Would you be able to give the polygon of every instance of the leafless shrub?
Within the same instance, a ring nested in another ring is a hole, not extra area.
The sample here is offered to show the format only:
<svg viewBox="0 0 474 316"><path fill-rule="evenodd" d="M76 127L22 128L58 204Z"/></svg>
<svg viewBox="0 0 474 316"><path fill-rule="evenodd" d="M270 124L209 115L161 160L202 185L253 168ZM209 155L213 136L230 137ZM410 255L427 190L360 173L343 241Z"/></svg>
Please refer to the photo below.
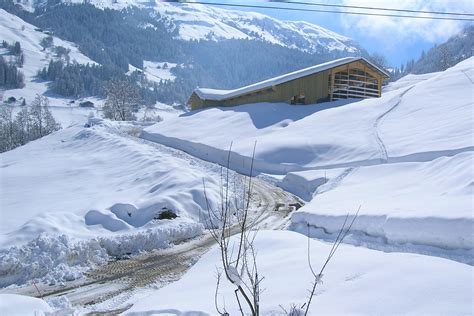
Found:
<svg viewBox="0 0 474 316"><path fill-rule="evenodd" d="M243 200L239 201L236 197L232 198L230 191L231 184L229 177L231 145L228 154L226 167L221 170L221 181L220 202L217 209L211 209L206 193L205 181L203 183L208 214L206 223L211 235L218 245L220 252L221 267L217 273L217 282L215 296L216 311L221 315L226 315L225 304L222 308L218 301L219 286L224 275L226 280L235 286L234 295L242 315L248 311L253 315L259 315L260 297L261 290L260 285L263 277L259 275L255 250L253 243L258 230L253 229L254 224L249 218L249 211L252 188L252 179L253 165L256 143L254 148L248 181L244 186ZM236 234L235 240L231 244L231 237Z"/></svg>
<svg viewBox="0 0 474 316"><path fill-rule="evenodd" d="M258 273L257 259L254 241L258 231L255 227L255 223L249 217L249 211L252 188L252 175L255 156L256 142L254 146L250 170L246 185L244 185L244 195L240 202L236 197L232 199L229 188L230 184L229 178L230 158L232 147L232 142L228 152L226 167L221 169L220 202L216 209L211 208L206 192L206 185L203 179L204 194L207 206L207 216L205 223L212 237L217 243L220 253L220 261L221 267L217 268L216 277L216 286L214 298L216 311L221 315L229 315L226 309L224 300L219 301L219 289L224 275L226 280L235 286L234 295L242 315L249 313L254 316L259 315L260 311L260 305L261 283L264 278ZM349 222L349 214L348 213L341 228L324 263L318 273L316 273L311 262L309 228L308 223L308 239L307 258L309 267L314 279L306 302L300 306L294 304L287 310L280 305L283 311L289 316L300 316L308 314L317 285L322 282L324 270L349 232L359 212L360 208ZM231 238L234 234L236 238L231 244Z"/></svg>

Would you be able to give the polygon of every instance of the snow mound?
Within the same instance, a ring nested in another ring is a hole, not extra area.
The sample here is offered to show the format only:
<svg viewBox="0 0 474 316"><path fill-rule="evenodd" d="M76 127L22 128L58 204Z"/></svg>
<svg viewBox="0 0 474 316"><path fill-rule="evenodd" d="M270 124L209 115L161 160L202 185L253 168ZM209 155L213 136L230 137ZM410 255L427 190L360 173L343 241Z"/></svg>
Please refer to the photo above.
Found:
<svg viewBox="0 0 474 316"><path fill-rule="evenodd" d="M386 253L342 244L324 272L324 283L318 285L310 310L311 314L327 315L348 314L374 315L387 314L448 314L452 315L470 314L472 310L472 267L456 262L444 259L414 254L394 253ZM264 276L261 286L264 290L260 299L261 315L283 315L280 305L288 309L293 303L300 307L306 299L313 278L307 263L307 238L299 234L287 231L260 231L257 235L255 243L259 276ZM175 316L185 311L197 311L215 316L214 298L216 282L215 271L212 267L219 266L220 254L216 247L207 253L178 281L156 291L147 297L139 299L124 315L133 315L151 313L159 314L174 310ZM225 303L226 310L232 316L240 313L234 295L235 286L230 286L228 280L222 280L219 288L218 299L220 306ZM311 240L311 260L315 269L319 269L324 262L332 246L328 243ZM350 299L340 300L345 297Z"/></svg>
<svg viewBox="0 0 474 316"><path fill-rule="evenodd" d="M89 265L102 264L110 257L162 248L181 240L195 237L203 233L202 221L207 213L207 205L202 181L206 182L206 194L211 207L215 208L219 200L220 167L204 163L175 150L141 140L128 135L129 130L136 128L128 123L118 123L105 120L95 120L96 124L92 128L70 127L0 155L1 184L0 197L1 209L0 242L0 286L23 283L33 278L43 279L46 283L77 278ZM165 211L176 214L177 218L164 220L160 213Z"/></svg>
<svg viewBox="0 0 474 316"><path fill-rule="evenodd" d="M218 170L210 170L177 152L160 148L120 133L121 125L105 121L91 128L72 127L62 130L9 152L1 154L2 166L2 188L0 195L2 210L2 224L0 228L0 244L4 247L25 243L37 237L40 233L65 234L72 237L85 239L105 234L132 232L138 229L152 228L160 223L159 214L165 209L169 209L181 218L199 222L207 207L203 187L203 178L206 182L207 195L212 207L219 201L219 177ZM22 192L21 198L17 195Z"/></svg>
<svg viewBox="0 0 474 316"><path fill-rule="evenodd" d="M142 251L149 251L167 247L174 243L195 237L203 233L203 225L183 220L163 221L160 226L132 233L115 236L102 236L85 240L77 240L66 235L60 235L42 234L35 239L22 246L0 250L0 288L14 284L22 284L31 280L35 280L50 284L78 279L82 276L83 272L107 262L110 258L136 254Z"/></svg>
<svg viewBox="0 0 474 316"><path fill-rule="evenodd" d="M27 296L11 294L0 294L0 315L17 316L21 316L30 315L41 316L48 315L54 311L50 307L44 300Z"/></svg>
<svg viewBox="0 0 474 316"><path fill-rule="evenodd" d="M359 205L361 206L359 217L353 226L353 230L363 233L365 237L382 238L385 244L412 244L423 246L437 247L448 250L464 250L467 257L461 260L473 263L474 235L473 231L474 223L472 216L473 204L472 197L474 193L472 166L474 159L474 152L468 152L449 157L442 157L429 162L420 162L389 164L351 169L338 169L339 174L331 178L324 184L315 189L313 199L292 215L292 229L306 233L308 224L326 234L337 233L347 213L354 213ZM308 180L299 182L299 186L310 189L315 181L320 183L320 174L303 172ZM289 174L286 182L290 181L296 176Z"/></svg>

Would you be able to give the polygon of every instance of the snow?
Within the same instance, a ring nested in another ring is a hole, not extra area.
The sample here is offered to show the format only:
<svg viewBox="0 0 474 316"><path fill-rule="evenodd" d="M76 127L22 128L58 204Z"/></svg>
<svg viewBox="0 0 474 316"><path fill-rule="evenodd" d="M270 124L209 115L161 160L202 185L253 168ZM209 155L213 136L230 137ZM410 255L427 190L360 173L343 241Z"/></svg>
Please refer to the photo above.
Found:
<svg viewBox="0 0 474 316"><path fill-rule="evenodd" d="M310 312L314 314L330 315L347 314L401 314L408 315L431 314L444 314L457 315L472 313L473 268L468 265L444 259L415 254L387 253L342 244L324 272L323 283L318 285ZM279 305L287 309L293 304L300 306L305 302L313 278L307 264L307 238L299 234L288 231L260 231L256 237L257 261L260 276L264 277L261 286L264 290L260 298L262 315L285 315ZM173 311L174 316L188 313L192 315L215 315L214 296L216 281L214 267L219 266L220 253L216 247L201 258L180 280L154 292L150 295L139 300L124 315L134 315L138 313L159 314ZM219 304L224 304L231 316L239 313L232 287L227 280L222 280L218 296ZM326 258L332 245L321 241L311 240L311 260L315 269L319 270Z"/></svg>
<svg viewBox="0 0 474 316"><path fill-rule="evenodd" d="M10 294L0 294L0 315L17 316L31 315L40 316L47 315L53 312L51 308L44 300L36 298L26 296Z"/></svg>
<svg viewBox="0 0 474 316"><path fill-rule="evenodd" d="M119 258L125 255L134 255L144 251L150 251L167 247L175 243L201 235L203 231L203 226L187 219L179 219L172 221L164 221L154 227L130 233L118 235L104 235L84 240L78 240L65 235L54 235L42 233L36 238L22 246L0 250L0 288L14 284L24 284L34 279L50 285L61 282L74 280L80 278L84 272L95 266L106 264L110 257Z"/></svg>
<svg viewBox="0 0 474 316"><path fill-rule="evenodd" d="M177 78L171 73L171 69L175 68L177 65L176 63L166 62L158 62L144 61L144 69L147 79L151 81L155 81L159 83L162 80L168 80L173 81Z"/></svg>
<svg viewBox="0 0 474 316"><path fill-rule="evenodd" d="M436 72L438 73L431 73L415 75L416 74L409 74L401 78L396 81L388 83L387 85L382 88L383 92L386 92L396 90L401 88L405 88L418 83L425 80L430 79L440 74L440 72Z"/></svg>
<svg viewBox="0 0 474 316"><path fill-rule="evenodd" d="M351 53L356 53L360 50L349 38L310 23L278 20L265 15L253 12L245 12L197 4L173 4L156 2L155 10L178 30L180 39L187 40L208 40L237 39L258 39L282 46L293 48L314 53L323 50L330 52L339 51L345 51Z"/></svg>
<svg viewBox="0 0 474 316"><path fill-rule="evenodd" d="M171 70L177 66L177 63L165 62L161 62L143 61L144 66L143 70L140 69L134 66L129 64L129 70L126 74L131 74L132 72L137 71L143 72L148 80L158 83L168 80L173 81L177 78L172 74ZM166 69L164 67L166 63Z"/></svg>
<svg viewBox="0 0 474 316"><path fill-rule="evenodd" d="M0 9L0 26L1 40L5 40L9 43L20 42L23 51L25 56L25 61L23 66L20 70L25 76L25 87L21 89L13 89L5 91L3 95L4 100L13 95L17 99L24 98L28 103L32 101L36 94L45 94L48 89L48 83L36 80L37 71L48 65L50 59L54 59L54 53L49 49L44 51L39 42L48 35L35 30L36 27L24 21L18 17L5 11L6 10ZM54 46L62 46L70 50L69 54L71 62L76 62L82 64L95 64L95 62L82 54L74 44L60 39L60 38L53 36ZM51 105L66 105L69 100L55 95L48 94Z"/></svg>
<svg viewBox="0 0 474 316"><path fill-rule="evenodd" d="M316 174L298 173L300 181L295 181L295 175L289 173L285 180L300 183L294 187L309 188L313 182L319 181L312 200L292 215L293 228L306 233L306 224L324 228L325 233L334 233L338 231L347 213L354 213L359 205L361 206L360 215L353 227L353 231L358 231L372 237L383 238L384 242L390 244L411 243L448 249L467 249L470 253L470 258L465 259L471 262L474 243L474 222L472 216L474 191L472 187L474 152L466 152L450 157L443 157L427 162L412 162L343 169L337 169L337 174L331 174L326 184L321 179L321 171Z"/></svg>
<svg viewBox="0 0 474 316"><path fill-rule="evenodd" d="M240 88L232 90L220 90L203 88L199 88L194 91L201 99L219 101L267 88L293 80L310 75L330 69L338 66L357 61L362 61L377 69L388 76L385 72L366 59L361 57L346 57L313 66L293 72L276 77Z"/></svg>
<svg viewBox="0 0 474 316"><path fill-rule="evenodd" d="M257 144L254 166L254 174L262 173L278 175L280 186L310 202L292 216L292 229L306 234L308 223L312 225L311 235L325 238L336 231L347 213L353 213L361 206L361 215L354 228L359 234L351 241L356 244L366 244L377 249L421 252L470 263L474 263L473 210L473 185L474 120L473 57L443 72L414 78L404 78L399 86L383 94L381 98L342 101L305 106L263 103L232 107L212 108L191 112L146 128L142 134L143 138L184 150L196 156L222 164L226 163L227 151L232 141L231 167L240 172L248 172L255 140Z"/></svg>
<svg viewBox="0 0 474 316"><path fill-rule="evenodd" d="M2 211L0 229L0 271L7 271L10 278L5 276L0 278L3 285L15 282L20 283L31 277L41 277L36 273L47 273L63 264L83 267L90 263L101 262L103 253L113 256L165 247L169 244L201 234L203 229L199 221L207 208L202 183L206 181L207 194L212 207L218 202L219 182L219 168L210 169L173 151L129 137L123 130L131 133L140 128L129 123L116 123L94 119L98 124L91 128L75 126L58 131L50 135L0 155L1 165L1 180L0 203ZM155 219L165 208L175 211L179 217L172 221ZM68 261L70 252L75 253L84 250L83 261ZM45 243L41 233L45 233L55 241ZM70 241L62 242L61 235L66 235ZM92 255L97 258L88 260ZM47 265L52 270L44 269Z"/></svg>

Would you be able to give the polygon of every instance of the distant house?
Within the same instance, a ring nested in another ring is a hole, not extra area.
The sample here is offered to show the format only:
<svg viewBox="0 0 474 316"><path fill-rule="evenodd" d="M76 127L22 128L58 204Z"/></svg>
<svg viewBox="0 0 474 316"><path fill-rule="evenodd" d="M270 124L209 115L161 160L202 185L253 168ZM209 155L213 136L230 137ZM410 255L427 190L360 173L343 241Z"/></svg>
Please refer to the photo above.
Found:
<svg viewBox="0 0 474 316"><path fill-rule="evenodd" d="M284 102L292 104L310 104L350 98L363 98L380 97L383 80L389 78L388 74L374 64L362 57L347 57L317 65L233 90L222 90L199 88L194 91L188 101L188 105L193 109L218 106L232 106L251 103L264 102Z"/></svg>
<svg viewBox="0 0 474 316"><path fill-rule="evenodd" d="M78 105L81 107L90 108L94 108L94 103L90 101L86 101L82 102Z"/></svg>

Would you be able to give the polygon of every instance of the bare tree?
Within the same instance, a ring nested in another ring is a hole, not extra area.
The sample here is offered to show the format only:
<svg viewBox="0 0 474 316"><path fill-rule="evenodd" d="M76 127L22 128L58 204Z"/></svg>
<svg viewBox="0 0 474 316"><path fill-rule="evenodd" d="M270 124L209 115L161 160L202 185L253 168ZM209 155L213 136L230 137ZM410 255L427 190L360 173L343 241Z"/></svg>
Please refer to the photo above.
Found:
<svg viewBox="0 0 474 316"><path fill-rule="evenodd" d="M221 315L228 315L225 306L221 307L218 301L219 286L222 280L222 276L235 287L234 294L241 314L249 312L253 315L259 315L261 289L260 285L263 278L258 271L256 255L256 251L253 244L257 231L254 227L254 223L249 217L249 211L252 188L252 182L253 162L255 154L255 144L247 183L244 186L244 193L241 201L232 198L230 194L230 185L229 173L230 156L232 148L232 143L228 153L226 169L221 169L221 180L220 203L217 209L212 209L207 196L205 182L203 182L208 214L206 223L211 235L216 242L220 251L221 268L217 272L217 282L215 296L215 304L217 312ZM231 235L235 235L235 239L231 240Z"/></svg>
<svg viewBox="0 0 474 316"><path fill-rule="evenodd" d="M370 54L369 60L373 63L380 68L384 70L387 70L388 66L388 62L386 58L383 54L375 53L371 55Z"/></svg>
<svg viewBox="0 0 474 316"><path fill-rule="evenodd" d="M106 91L107 95L107 99L103 108L104 114L105 117L113 120L124 121L131 120L135 120L136 118L133 112L133 108L137 106L140 100L138 91L129 81L125 80L118 80L114 81L111 81Z"/></svg>
<svg viewBox="0 0 474 316"><path fill-rule="evenodd" d="M13 117L13 110L11 106L6 105L0 105L0 152L8 151L15 148L15 127Z"/></svg>
<svg viewBox="0 0 474 316"><path fill-rule="evenodd" d="M203 179L204 194L207 206L207 212L206 225L217 244L220 252L220 263L221 267L216 270L216 288L214 297L216 311L221 315L229 315L224 304L219 304L219 288L224 275L226 280L235 286L234 295L242 315L249 313L254 316L259 315L260 311L260 305L261 283L264 278L259 274L254 241L258 231L255 226L256 222L249 218L249 211L252 188L252 176L256 142L254 146L248 182L244 186L244 193L240 202L237 198L233 200L230 195L230 181L229 177L230 163L230 158L232 147L232 142L228 154L226 168L221 168L220 203L216 209L211 208L206 191L206 185ZM324 263L317 274L311 262L309 223L308 227L308 239L307 258L309 267L314 279L306 302L300 306L292 305L288 311L280 306L288 316L297 316L308 315L317 285L321 283L324 271L352 227L359 213L360 207L350 221L348 213Z"/></svg>

